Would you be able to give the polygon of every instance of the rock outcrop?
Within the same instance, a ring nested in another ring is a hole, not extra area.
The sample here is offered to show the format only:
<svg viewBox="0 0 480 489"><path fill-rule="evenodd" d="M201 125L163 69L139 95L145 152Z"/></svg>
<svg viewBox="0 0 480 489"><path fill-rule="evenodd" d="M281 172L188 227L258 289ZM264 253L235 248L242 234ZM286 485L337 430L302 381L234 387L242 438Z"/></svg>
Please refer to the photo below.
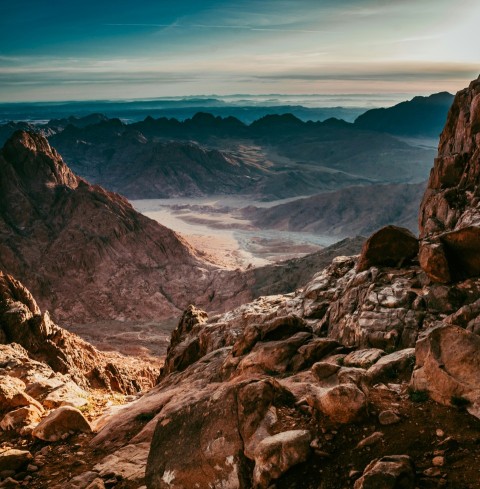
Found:
<svg viewBox="0 0 480 489"><path fill-rule="evenodd" d="M14 387L0 391L8 392L9 402L3 402L2 406L17 407L31 404L29 395L40 398L49 407L71 402L75 405L82 406L74 401L83 395L79 386L86 388L100 388L129 394L137 392L153 384L155 377L154 370L128 361L123 357L100 352L77 336L51 322L48 312L42 313L31 293L18 281L0 271L0 356L5 367L0 367L7 375L10 370L14 369L16 373L13 377L3 377L2 382L21 383L22 387L14 394Z"/></svg>
<svg viewBox="0 0 480 489"><path fill-rule="evenodd" d="M445 127L440 138L438 153L420 209L419 221L420 236L423 240L420 261L425 270L434 281L446 283L480 275L480 264L478 260L478 251L480 244L480 188L478 182L480 171L480 78L471 82L470 86L457 94L449 113Z"/></svg>

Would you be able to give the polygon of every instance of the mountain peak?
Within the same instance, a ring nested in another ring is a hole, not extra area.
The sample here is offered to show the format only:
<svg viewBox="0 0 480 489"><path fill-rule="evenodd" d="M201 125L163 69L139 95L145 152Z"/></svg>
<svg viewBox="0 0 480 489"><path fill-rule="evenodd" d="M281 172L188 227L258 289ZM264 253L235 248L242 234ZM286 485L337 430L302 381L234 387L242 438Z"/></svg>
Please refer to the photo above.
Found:
<svg viewBox="0 0 480 489"><path fill-rule="evenodd" d="M58 185L63 185L72 188L77 188L80 179L70 170L61 157L50 145L47 139L42 135L38 133L21 130L14 133L5 144L3 149L0 154L3 158L0 159L0 165L4 166L9 165L14 172L15 180L19 180L25 185L33 189L46 186L50 187Z"/></svg>

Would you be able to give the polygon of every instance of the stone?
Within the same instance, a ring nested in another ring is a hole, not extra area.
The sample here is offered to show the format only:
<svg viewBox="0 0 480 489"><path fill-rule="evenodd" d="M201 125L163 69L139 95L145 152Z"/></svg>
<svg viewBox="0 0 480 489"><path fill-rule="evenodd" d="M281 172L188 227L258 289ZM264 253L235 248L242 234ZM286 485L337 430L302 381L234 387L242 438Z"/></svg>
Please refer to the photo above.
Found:
<svg viewBox="0 0 480 489"><path fill-rule="evenodd" d="M20 487L20 482L16 480L11 477L8 477L0 483L0 487L4 489L12 489Z"/></svg>
<svg viewBox="0 0 480 489"><path fill-rule="evenodd" d="M48 394L43 401L43 405L48 409L52 409L63 406L70 406L80 408L88 404L88 398L89 394L83 389L73 382L69 381L62 384L51 391Z"/></svg>
<svg viewBox="0 0 480 489"><path fill-rule="evenodd" d="M441 242L423 241L420 246L419 255L419 262L421 267L432 281L440 283L447 283L451 282L452 278L450 271L450 266L447 257L447 253L445 247Z"/></svg>
<svg viewBox="0 0 480 489"><path fill-rule="evenodd" d="M26 467L30 462L33 458L32 454L27 450L20 450L12 448L9 448L0 450L0 471L7 470L13 470L18 471Z"/></svg>
<svg viewBox="0 0 480 489"><path fill-rule="evenodd" d="M451 274L454 280L460 280L472 277L476 277L480 275L480 259L478 251L480 248L480 226L466 226L438 236L445 248Z"/></svg>
<svg viewBox="0 0 480 489"><path fill-rule="evenodd" d="M19 432L26 427L38 424L41 419L41 411L35 406L25 406L12 411L11 411L4 416L0 422L0 428L5 431L14 430Z"/></svg>
<svg viewBox="0 0 480 489"><path fill-rule="evenodd" d="M412 459L406 455L390 455L374 460L368 464L364 471L362 476L354 483L354 489L415 489L415 468Z"/></svg>
<svg viewBox="0 0 480 489"><path fill-rule="evenodd" d="M93 468L101 477L105 478L114 476L116 479L129 481L130 483L142 480L145 474L145 468L147 460L148 450L148 444L144 443L129 444L111 454L106 456L100 463L96 464Z"/></svg>
<svg viewBox="0 0 480 489"><path fill-rule="evenodd" d="M362 417L365 412L367 403L364 393L353 384L342 384L326 389L322 389L317 395L311 396L307 399L310 405L327 416L333 421L339 423L350 423Z"/></svg>
<svg viewBox="0 0 480 489"><path fill-rule="evenodd" d="M480 419L480 383L479 379L480 363L480 336L455 326L449 325L441 326L433 329L416 343L416 365L412 375L411 384L412 388L417 391L427 391L430 397L441 404L451 405L461 401L468 411L473 415Z"/></svg>
<svg viewBox="0 0 480 489"><path fill-rule="evenodd" d="M348 354L344 359L344 365L346 366L357 367L367 369L379 360L385 353L383 350L374 348L369 349L362 349L356 350Z"/></svg>
<svg viewBox="0 0 480 489"><path fill-rule="evenodd" d="M106 487L102 478L96 478L85 488L88 489L105 489L105 487Z"/></svg>
<svg viewBox="0 0 480 489"><path fill-rule="evenodd" d="M437 467L431 467L423 471L423 474L427 476L428 477L440 477L442 473L440 469Z"/></svg>
<svg viewBox="0 0 480 489"><path fill-rule="evenodd" d="M316 376L318 380L323 380L337 373L341 369L340 365L327 362L317 362L311 367L312 373Z"/></svg>
<svg viewBox="0 0 480 489"><path fill-rule="evenodd" d="M406 348L381 357L378 361L367 370L366 377L371 384L388 381L390 381L394 378L397 378L401 375L410 375L413 369L415 362L415 348Z"/></svg>
<svg viewBox="0 0 480 489"><path fill-rule="evenodd" d="M88 471L74 477L68 481L68 487L74 489L86 489L86 487L99 477L98 472L92 471Z"/></svg>
<svg viewBox="0 0 480 489"><path fill-rule="evenodd" d="M371 446L379 442L383 439L383 435L384 436L382 432L375 432L361 440L357 445L356 448L359 449L366 447Z"/></svg>
<svg viewBox="0 0 480 489"><path fill-rule="evenodd" d="M42 409L41 405L33 398L24 392L26 387L24 382L19 379L8 375L0 376L0 409L6 411L23 406L33 405L40 409Z"/></svg>
<svg viewBox="0 0 480 489"><path fill-rule="evenodd" d="M432 462L433 466L437 467L441 467L445 465L445 457L443 456L435 456L432 460Z"/></svg>
<svg viewBox="0 0 480 489"><path fill-rule="evenodd" d="M254 487L258 489L267 489L270 485L271 481L279 477L294 465L305 462L308 458L310 454L310 447L311 435L309 431L305 430L292 430L290 431L282 432L264 439L260 442L255 451L255 466L253 474Z"/></svg>
<svg viewBox="0 0 480 489"><path fill-rule="evenodd" d="M357 272L363 272L373 266L384 266L397 267L403 265L417 256L419 247L417 238L407 229L396 226L390 225L382 228L376 232L367 240L363 246L357 266Z"/></svg>
<svg viewBox="0 0 480 489"><path fill-rule="evenodd" d="M46 441L52 442L57 441L65 436L70 436L71 433L76 433L80 432L87 433L91 432L91 426L78 409L68 406L63 406L53 411L38 424L33 431L32 435L37 438Z"/></svg>
<svg viewBox="0 0 480 489"><path fill-rule="evenodd" d="M399 423L401 420L400 416L398 416L398 414L391 410L386 410L381 412L380 411L378 418L381 425L390 425Z"/></svg>

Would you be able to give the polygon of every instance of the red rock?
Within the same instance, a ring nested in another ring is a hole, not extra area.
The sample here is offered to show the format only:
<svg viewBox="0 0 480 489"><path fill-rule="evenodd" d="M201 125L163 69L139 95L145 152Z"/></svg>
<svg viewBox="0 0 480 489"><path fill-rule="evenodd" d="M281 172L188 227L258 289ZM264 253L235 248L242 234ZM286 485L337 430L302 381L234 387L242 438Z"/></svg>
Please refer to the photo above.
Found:
<svg viewBox="0 0 480 489"><path fill-rule="evenodd" d="M442 283L447 283L451 281L450 268L446 254L445 246L440 242L431 242L425 241L420 244L419 259L420 265L432 281Z"/></svg>
<svg viewBox="0 0 480 489"><path fill-rule="evenodd" d="M366 270L373 266L399 266L416 257L418 250L418 240L410 231L405 228L394 226L386 226L373 234L364 244L362 250L357 266L357 272L361 272Z"/></svg>

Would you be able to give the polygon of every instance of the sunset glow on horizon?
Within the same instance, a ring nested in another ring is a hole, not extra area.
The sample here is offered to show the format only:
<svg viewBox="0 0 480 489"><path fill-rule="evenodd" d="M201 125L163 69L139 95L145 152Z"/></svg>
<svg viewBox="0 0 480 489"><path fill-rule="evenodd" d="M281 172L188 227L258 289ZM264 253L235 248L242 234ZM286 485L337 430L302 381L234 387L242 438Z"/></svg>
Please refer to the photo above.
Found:
<svg viewBox="0 0 480 489"><path fill-rule="evenodd" d="M459 90L480 73L479 28L480 4L473 0L451 2L444 0L408 1L400 2L374 0L348 1L315 0L219 1L134 2L130 0L72 3L54 0L47 4L33 1L16 2L3 6L0 34L0 101L82 100L179 96L185 95L246 93L251 94L282 93L292 94L335 93L406 93L419 94Z"/></svg>

